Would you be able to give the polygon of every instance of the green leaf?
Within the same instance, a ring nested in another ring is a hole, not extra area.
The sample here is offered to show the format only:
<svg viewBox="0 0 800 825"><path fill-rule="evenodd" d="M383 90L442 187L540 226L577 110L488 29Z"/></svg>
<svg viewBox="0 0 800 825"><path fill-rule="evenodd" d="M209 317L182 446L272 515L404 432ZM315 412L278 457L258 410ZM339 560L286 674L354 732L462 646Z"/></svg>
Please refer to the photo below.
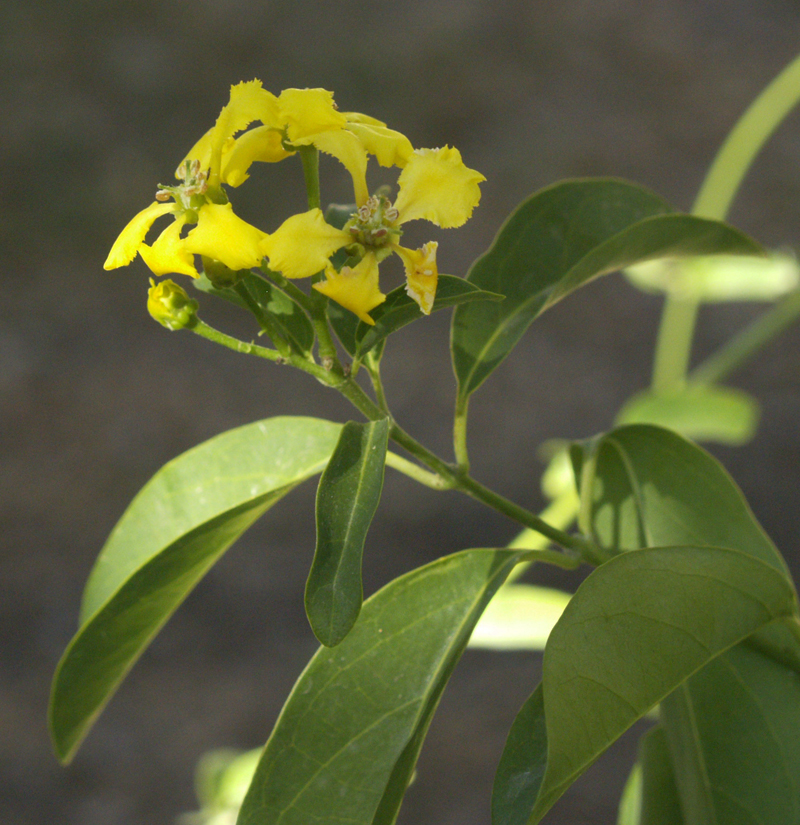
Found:
<svg viewBox="0 0 800 825"><path fill-rule="evenodd" d="M469 647L504 650L522 649L543 650L551 630L560 617L571 597L568 593L550 588L524 584L507 584L498 591L481 617L470 639Z"/></svg>
<svg viewBox="0 0 800 825"><path fill-rule="evenodd" d="M787 621L768 625L713 662L662 703L662 714L678 769L678 780L687 825L737 825L741 823L800 822L800 796L784 782L779 794L775 783L787 776L800 776L800 752L784 743L782 732L796 730L795 715L799 701L800 646ZM632 549L648 542L693 541L699 544L724 544L759 558L787 576L785 565L777 550L757 524L740 491L720 465L704 451L675 434L655 427L629 426L608 434L578 457L584 505L582 516L585 528L591 526L595 538L611 548ZM748 749L750 743L760 742L757 758ZM713 789L708 785L710 772L714 772ZM772 741L768 730L778 731ZM792 805L795 813L784 817Z"/></svg>
<svg viewBox="0 0 800 825"><path fill-rule="evenodd" d="M611 178L563 181L536 193L511 214L488 251L473 264L467 279L480 288L505 294L506 299L498 304L481 302L456 309L452 322L452 355L462 404L506 357L533 320L548 307L597 276L652 258L681 257L718 252L757 255L763 250L739 231L717 222L676 213L661 197L641 187Z"/></svg>
<svg viewBox="0 0 800 825"><path fill-rule="evenodd" d="M514 723L504 755L506 782L512 782L513 789L496 786L495 825L538 821L566 789L612 743L640 717L711 660L774 619L796 615L796 596L789 580L772 565L736 550L696 546L650 548L617 556L594 571L578 589L551 634L545 649L542 692L547 744L546 768L541 778L541 749L534 754L526 744L521 755L512 752L525 737L541 739L541 714L522 713Z"/></svg>
<svg viewBox="0 0 800 825"><path fill-rule="evenodd" d="M619 412L616 420L617 424L649 423L673 429L688 438L699 441L710 441L736 446L748 443L754 437L759 417L759 404L753 397L743 391L719 386L705 385L690 385L681 391L668 394L658 394L651 391L645 391L630 398Z"/></svg>
<svg viewBox="0 0 800 825"><path fill-rule="evenodd" d="M672 760L664 728L659 725L647 733L640 742L639 758L642 774L640 812L640 818L631 825L685 825L676 783ZM724 654L717 661L728 654Z"/></svg>
<svg viewBox="0 0 800 825"><path fill-rule="evenodd" d="M774 253L767 257L718 255L707 257L698 257L687 261L659 260L636 265L625 270L625 274L633 284L644 291L674 294L686 299L702 302L747 301L772 301L800 287L800 267L793 255Z"/></svg>
<svg viewBox="0 0 800 825"><path fill-rule="evenodd" d="M320 648L295 686L270 737L239 816L238 825L306 825L310 822L347 822L357 825L390 825L395 820L425 734L445 686L484 607L521 555L509 550L469 550L436 561L394 580L364 603L357 625L337 648Z"/></svg>
<svg viewBox="0 0 800 825"><path fill-rule="evenodd" d="M255 273L249 272L241 280L253 299L264 311L270 315L288 343L298 352L307 353L312 350L315 338L312 324L305 312L289 296L274 285ZM215 288L204 275L193 282L195 287L201 291L224 299L249 311L247 305L234 289L229 288L221 289Z"/></svg>
<svg viewBox="0 0 800 825"><path fill-rule="evenodd" d="M662 703L662 713L674 759L686 825L756 825L760 823L796 825L800 820L800 675L745 645L739 645L714 661Z"/></svg>
<svg viewBox="0 0 800 825"><path fill-rule="evenodd" d="M337 440L341 425L313 418L287 417L264 420L230 431L205 442L165 465L140 491L113 530L92 571L84 594L79 630L62 657L53 682L50 707L50 732L59 758L67 762L126 674L164 623L215 561L254 521L295 486L324 468Z"/></svg>
<svg viewBox="0 0 800 825"><path fill-rule="evenodd" d="M361 570L362 555L367 533L379 502L383 484L385 460L388 443L389 419L364 423L348 422L342 429L339 439L328 464L320 479L316 502L317 541L314 559L305 590L306 611L313 630L320 642L329 647L339 644L351 629L359 614L363 597Z"/></svg>
<svg viewBox="0 0 800 825"><path fill-rule="evenodd" d="M670 430L644 424L622 426L583 447L573 447L573 459L578 459L577 475L581 495L580 528L604 548L616 551L663 545L708 545L736 549L767 562L788 576L785 563L775 547L758 523L743 495L721 464L703 449Z"/></svg>
<svg viewBox="0 0 800 825"><path fill-rule="evenodd" d="M352 313L333 303L329 305L329 315L336 334L349 353L360 359L390 334L414 321L425 317L418 305L407 293L403 285L387 293L386 301L370 312L375 322L374 326L363 323ZM480 289L464 279L440 273L432 312L476 301L503 301L502 295Z"/></svg>

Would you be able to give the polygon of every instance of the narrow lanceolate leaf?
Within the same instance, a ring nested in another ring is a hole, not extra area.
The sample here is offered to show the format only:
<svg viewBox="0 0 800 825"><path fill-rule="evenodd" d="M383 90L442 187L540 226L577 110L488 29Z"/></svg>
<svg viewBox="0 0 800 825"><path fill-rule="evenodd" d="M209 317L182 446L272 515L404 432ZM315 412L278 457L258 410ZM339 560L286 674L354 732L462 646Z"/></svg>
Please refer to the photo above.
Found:
<svg viewBox="0 0 800 825"><path fill-rule="evenodd" d="M712 547L664 547L620 555L595 570L578 589L551 634L545 652L541 695L546 735L546 750L530 751L530 739L541 742L541 712L533 713L528 704L515 722L504 755L504 783L494 788L498 802L494 807L496 825L536 823L567 788L613 742L637 720L710 661L771 621L797 615L796 597L790 581L772 565L739 551ZM513 753L514 743L527 742L519 758ZM543 776L540 768L544 752L547 758Z"/></svg>
<svg viewBox="0 0 800 825"><path fill-rule="evenodd" d="M392 581L366 602L353 629L337 648L321 648L306 668L292 692L269 739L238 819L239 825L306 825L310 822L347 822L353 825L390 825L394 822L429 725L447 681L463 651L479 615L521 555L517 550L469 550L438 560Z"/></svg>
<svg viewBox="0 0 800 825"><path fill-rule="evenodd" d="M669 428L688 438L698 441L706 441L738 446L748 443L754 437L759 417L759 404L753 397L741 390L718 386L694 385L674 393L662 394L646 391L639 393L628 400L620 411L616 420L616 424L647 423Z"/></svg>
<svg viewBox="0 0 800 825"><path fill-rule="evenodd" d="M310 320L301 307L277 287L255 273L249 272L241 280L253 300L268 314L284 337L297 352L306 353L311 351L315 338L314 330ZM245 309L250 309L235 289L227 288L222 289L214 287L206 277L202 277L192 282L196 289L224 299Z"/></svg>
<svg viewBox="0 0 800 825"><path fill-rule="evenodd" d="M612 179L587 179L561 182L536 193L511 214L488 251L474 263L466 278L477 287L507 296L498 304L481 302L458 308L454 314L452 332L452 355L462 401L474 392L511 351L533 320L552 304L596 277L641 261L718 253L762 255L762 248L743 234L723 224L677 213L659 196L639 186Z"/></svg>
<svg viewBox="0 0 800 825"><path fill-rule="evenodd" d="M320 479L316 502L317 541L314 559L306 586L305 599L306 611L313 630L320 642L330 647L338 645L351 629L359 614L363 597L361 569L362 555L367 533L379 502L382 488L389 429L388 418L365 423L348 422L342 429L339 440L328 464Z"/></svg>
<svg viewBox="0 0 800 825"><path fill-rule="evenodd" d="M164 466L137 495L112 532L93 569L84 594L79 629L61 659L53 682L50 707L50 729L57 755L67 762L116 688L160 628L221 554L265 511L299 483L324 469L336 442L341 425L313 418L286 417L265 420L229 431L198 446Z"/></svg>
<svg viewBox="0 0 800 825"><path fill-rule="evenodd" d="M796 735L800 702L800 647L790 619L768 625L706 666L662 702L662 719L669 738L686 825L748 825L777 822L800 824L800 753ZM604 546L630 550L649 542L692 541L705 544L725 544L762 560L787 576L783 559L753 517L740 491L718 463L701 449L670 432L653 427L623 427L599 439L583 456L577 455L583 489L583 524Z"/></svg>

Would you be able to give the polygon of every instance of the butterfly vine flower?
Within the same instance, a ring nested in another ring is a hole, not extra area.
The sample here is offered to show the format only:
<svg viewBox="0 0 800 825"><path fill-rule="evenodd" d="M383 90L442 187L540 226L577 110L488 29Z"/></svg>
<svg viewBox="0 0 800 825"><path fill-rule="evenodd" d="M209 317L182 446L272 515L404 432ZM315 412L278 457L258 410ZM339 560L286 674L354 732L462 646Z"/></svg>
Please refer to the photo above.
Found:
<svg viewBox="0 0 800 825"><path fill-rule="evenodd" d="M369 325L375 323L369 313L386 299L379 286L379 264L390 255L398 254L405 270L407 292L426 315L432 310L438 279L435 240L413 250L400 244L404 223L423 218L444 229L463 225L480 199L481 174L465 166L456 148L414 149L407 137L366 114L339 112L331 92L321 89L287 89L275 97L256 80L232 86L229 103L223 108L213 127L193 146L176 171L177 184L158 188L155 201L135 216L121 232L104 263L106 270L127 265L139 254L156 276L178 273L198 278L195 256L202 255L207 273L218 263L235 272L258 267L266 259L270 270L290 279L325 276L312 287L348 309ZM318 204L318 187L309 211L288 217L271 235L236 216L225 187L236 188L246 181L253 162L278 162L298 153L305 159L309 151L327 153L342 163L352 178L356 210L341 230L327 223ZM366 173L370 155L382 166L400 168L397 197L392 201L383 193L370 194ZM154 223L168 214L173 219L151 245L145 240ZM343 247L347 252L347 262L337 270L330 258Z"/></svg>

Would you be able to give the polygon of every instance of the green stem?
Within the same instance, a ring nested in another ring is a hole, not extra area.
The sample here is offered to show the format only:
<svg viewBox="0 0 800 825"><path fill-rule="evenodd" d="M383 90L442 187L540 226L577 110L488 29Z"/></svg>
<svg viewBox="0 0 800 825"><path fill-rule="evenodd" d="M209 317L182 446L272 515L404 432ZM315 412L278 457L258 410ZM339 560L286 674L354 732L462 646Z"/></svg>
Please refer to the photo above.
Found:
<svg viewBox="0 0 800 825"><path fill-rule="evenodd" d="M587 563L598 565L610 558L603 550L580 536L570 535L546 522L538 516L494 492L463 472L460 468L446 463L394 423L390 431L390 437L423 464L445 480L451 487L465 493L523 525L543 535L559 546L577 552ZM337 389L369 419L374 420L385 417L384 413L354 380L349 379L337 385Z"/></svg>
<svg viewBox="0 0 800 825"><path fill-rule="evenodd" d="M396 424L392 423L390 437L442 479L442 488L458 489L521 524L545 536L554 543L566 549L576 552L586 562L597 565L608 559L605 553L592 543L578 536L572 536L546 522L538 516L492 491L462 472L459 468L448 464L422 445ZM384 412L352 378L346 378L294 354L285 359L279 352L241 341L214 329L198 319L192 331L205 338L235 351L256 356L280 363L288 363L312 375L326 385L336 388L370 420L378 420L386 417ZM411 465L409 461L403 468L407 471Z"/></svg>
<svg viewBox="0 0 800 825"><path fill-rule="evenodd" d="M745 112L726 139L712 164L700 189L692 211L695 215L720 220L724 219L745 175L762 147L800 100L800 56L798 56L767 86Z"/></svg>
<svg viewBox="0 0 800 825"><path fill-rule="evenodd" d="M540 517L551 525L560 529L567 529L576 518L579 508L579 499L575 490L570 490L552 501L550 505L540 513ZM544 550L549 542L544 536L530 529L526 528L507 545L511 549L521 549ZM511 572L506 580L506 584L512 582L519 578L530 565L529 561L517 565Z"/></svg>
<svg viewBox="0 0 800 825"><path fill-rule="evenodd" d="M453 435L455 459L457 464L465 473L469 472L469 460L467 444L467 423L469 396L463 397L459 395L456 404L456 408L454 418Z"/></svg>
<svg viewBox="0 0 800 825"><path fill-rule="evenodd" d="M261 268L262 272L290 297L310 315L312 310L312 302L310 297L282 274L268 268L263 262Z"/></svg>
<svg viewBox="0 0 800 825"><path fill-rule="evenodd" d="M800 289L787 295L732 338L690 374L689 379L692 383L709 384L721 381L736 369L749 360L786 328L800 315Z"/></svg>
<svg viewBox="0 0 800 825"><path fill-rule="evenodd" d="M528 564L538 562L542 562L552 564L568 570L573 570L578 568L581 564L581 560L578 556L570 555L560 552L544 549L539 550L531 550L526 553L523 562ZM510 578L507 578L505 584L508 584ZM515 570L522 566L521 563Z"/></svg>
<svg viewBox="0 0 800 825"><path fill-rule="evenodd" d="M199 319L195 325L191 327L191 331L208 340L237 352L263 358L281 364L288 364L310 374L326 385L335 386L336 377L322 367L304 357L294 354L285 356L278 351L259 346L251 342L245 342L214 329ZM345 380L339 376L338 381Z"/></svg>
<svg viewBox="0 0 800 825"><path fill-rule="evenodd" d="M273 342L279 352L284 358L288 358L292 352L290 345L282 335L275 321L269 316L252 296L245 284L240 281L235 284L234 289L257 320L259 324Z"/></svg>
<svg viewBox="0 0 800 825"><path fill-rule="evenodd" d="M319 176L319 151L313 146L298 146L297 150L300 156L303 168L309 209L320 208L321 202Z"/></svg>
<svg viewBox="0 0 800 825"><path fill-rule="evenodd" d="M652 389L658 393L666 393L680 388L684 383L690 359L693 333L700 304L695 300L674 295L668 295L664 306L655 349L652 382Z"/></svg>
<svg viewBox="0 0 800 825"><path fill-rule="evenodd" d="M380 372L380 364L379 360L375 358L371 350L367 355L364 363L371 381L378 405L387 416L391 416Z"/></svg>
<svg viewBox="0 0 800 825"><path fill-rule="evenodd" d="M746 174L762 147L800 100L800 56L798 56L766 87L741 117L724 142L713 162L701 186L692 211L694 215L719 220L724 220ZM684 382L689 362L697 313L697 303L678 296L669 295L666 300L657 342L653 376L653 389L657 391L672 389Z"/></svg>
<svg viewBox="0 0 800 825"><path fill-rule="evenodd" d="M433 489L443 490L444 489L451 489L453 485L437 474L426 471L417 465L398 455L391 452L387 452L386 457L386 465L406 475L424 485Z"/></svg>

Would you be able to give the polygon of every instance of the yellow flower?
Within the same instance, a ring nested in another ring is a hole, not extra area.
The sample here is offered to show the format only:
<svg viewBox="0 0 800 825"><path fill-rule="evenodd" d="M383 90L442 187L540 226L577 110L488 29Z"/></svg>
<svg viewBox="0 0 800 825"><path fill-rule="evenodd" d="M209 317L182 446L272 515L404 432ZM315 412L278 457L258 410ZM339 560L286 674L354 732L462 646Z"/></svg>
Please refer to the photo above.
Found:
<svg viewBox="0 0 800 825"><path fill-rule="evenodd" d="M329 257L339 248L352 245L370 262L369 269L394 252L402 258L406 274L406 290L424 314L431 314L438 278L436 258L437 243L429 242L417 251L399 245L403 223L422 218L444 228L460 226L468 220L480 198L479 183L485 179L483 175L465 166L457 149L446 147L441 149L420 149L403 158L404 167L398 179L399 193L393 205L385 196L371 196L357 209L343 231L336 230L324 222L318 210L291 218L261 246L270 261L270 267L289 277L304 277L320 271ZM328 282L314 286L347 308L358 306L357 314L363 320L368 309L353 298L355 291L368 281L356 279L352 272L361 271L356 267L345 280L333 278L329 267L326 271ZM369 297L363 300L375 307L377 275L375 285L369 280Z"/></svg>
<svg viewBox="0 0 800 825"><path fill-rule="evenodd" d="M375 322L367 313L386 300L386 296L381 293L378 284L378 264L374 253L367 253L355 267L344 266L338 273L330 264L325 272L326 281L314 284L313 288L324 294L355 314L364 322L373 326Z"/></svg>
<svg viewBox="0 0 800 825"><path fill-rule="evenodd" d="M321 271L328 265L330 256L340 248L351 241L350 236L325 222L322 212L318 209L313 209L307 212L291 216L271 235L264 239L260 248L269 261L270 268L281 273L287 278L300 278L309 277Z"/></svg>
<svg viewBox="0 0 800 825"><path fill-rule="evenodd" d="M261 82L256 80L232 86L229 102L222 110L214 126L192 149L176 172L179 185L159 188L155 202L136 215L122 231L112 247L104 266L107 270L129 265L138 252L156 276L175 272L198 278L192 255L201 254L220 261L233 270L244 269L259 265L263 256L259 247L267 235L236 216L218 184L227 176L237 184L243 181L253 157L263 158L270 154L277 159L288 156L267 128L255 129L245 134L246 140L240 143L232 137L255 121L270 123L278 118L278 99L262 88ZM146 236L155 220L170 213L175 221L163 231L151 247L145 243ZM197 223L184 239L181 235L185 225Z"/></svg>

